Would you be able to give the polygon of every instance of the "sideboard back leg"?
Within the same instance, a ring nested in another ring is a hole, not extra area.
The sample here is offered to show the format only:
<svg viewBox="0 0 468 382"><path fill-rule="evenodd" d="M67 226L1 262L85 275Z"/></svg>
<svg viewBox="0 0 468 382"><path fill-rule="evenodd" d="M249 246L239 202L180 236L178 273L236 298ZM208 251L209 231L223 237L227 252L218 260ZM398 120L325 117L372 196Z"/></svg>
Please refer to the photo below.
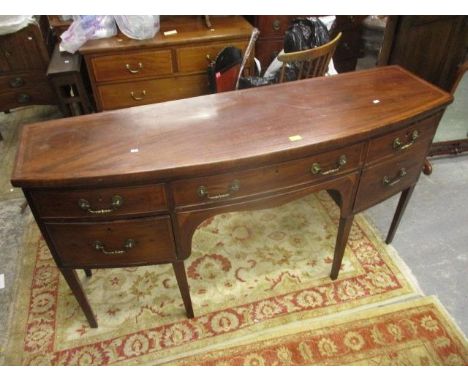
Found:
<svg viewBox="0 0 468 382"><path fill-rule="evenodd" d="M186 310L186 314L188 318L194 318L194 315L192 305L189 288L186 275L184 261L172 262L173 267L176 277L178 285L183 301Z"/></svg>
<svg viewBox="0 0 468 382"><path fill-rule="evenodd" d="M394 237L396 231L400 222L402 216L413 192L415 185L413 185L402 192L399 200L397 208L390 227L385 243L390 244Z"/></svg>
<svg viewBox="0 0 468 382"><path fill-rule="evenodd" d="M338 230L336 242L334 256L332 268L330 276L332 280L337 279L340 269L346 245L354 217L354 215L350 215L346 217L340 217L339 225Z"/></svg>
<svg viewBox="0 0 468 382"><path fill-rule="evenodd" d="M91 269L84 269L84 271L85 273L88 278L92 276L92 272Z"/></svg>
<svg viewBox="0 0 468 382"><path fill-rule="evenodd" d="M67 269L61 268L60 270L78 302L89 323L90 327L94 328L98 327L97 321L82 287L81 283L78 278L76 270L72 269Z"/></svg>

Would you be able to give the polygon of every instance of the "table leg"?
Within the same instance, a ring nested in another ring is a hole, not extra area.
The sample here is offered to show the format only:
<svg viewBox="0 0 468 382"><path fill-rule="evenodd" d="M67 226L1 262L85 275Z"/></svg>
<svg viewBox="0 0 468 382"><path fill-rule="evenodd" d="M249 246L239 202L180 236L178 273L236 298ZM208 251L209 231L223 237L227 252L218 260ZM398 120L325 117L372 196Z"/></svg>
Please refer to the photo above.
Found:
<svg viewBox="0 0 468 382"><path fill-rule="evenodd" d="M61 268L60 270L66 281L73 293L80 306L88 321L89 325L93 328L97 328L98 326L95 316L91 308L77 275L76 270L72 269L67 269Z"/></svg>
<svg viewBox="0 0 468 382"><path fill-rule="evenodd" d="M415 185L413 185L402 192L399 200L397 208L390 227L385 243L390 244L394 237L396 231L400 222L402 216L405 210L409 200L413 192Z"/></svg>
<svg viewBox="0 0 468 382"><path fill-rule="evenodd" d="M188 283L185 270L184 261L180 261L172 263L181 295L186 310L186 314L188 318L194 318L194 316Z"/></svg>
<svg viewBox="0 0 468 382"><path fill-rule="evenodd" d="M354 217L354 215L350 215L346 217L340 217L339 225L335 247L334 257L333 261L332 270L330 276L332 280L337 279L340 269L346 245Z"/></svg>

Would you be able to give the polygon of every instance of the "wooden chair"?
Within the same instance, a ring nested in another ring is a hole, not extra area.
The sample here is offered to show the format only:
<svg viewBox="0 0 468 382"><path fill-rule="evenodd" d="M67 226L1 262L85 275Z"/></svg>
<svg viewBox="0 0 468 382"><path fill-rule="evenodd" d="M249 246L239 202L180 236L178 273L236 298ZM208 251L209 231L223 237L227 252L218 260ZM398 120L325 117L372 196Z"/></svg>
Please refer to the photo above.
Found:
<svg viewBox="0 0 468 382"><path fill-rule="evenodd" d="M297 80L315 77L323 76L327 71L329 63L334 53L342 34L340 32L333 40L324 45L314 48L297 52L283 53L278 56L278 60L283 63L280 74L279 82L283 82L287 63L288 64L294 64L298 67Z"/></svg>

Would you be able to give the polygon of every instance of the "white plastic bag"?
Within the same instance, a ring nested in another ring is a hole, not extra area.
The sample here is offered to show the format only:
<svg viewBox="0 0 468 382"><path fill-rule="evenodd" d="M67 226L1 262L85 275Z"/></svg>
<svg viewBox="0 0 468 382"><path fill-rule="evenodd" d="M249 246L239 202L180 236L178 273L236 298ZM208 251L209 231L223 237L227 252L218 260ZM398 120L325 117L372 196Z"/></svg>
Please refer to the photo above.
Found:
<svg viewBox="0 0 468 382"><path fill-rule="evenodd" d="M66 31L61 36L60 50L74 53L88 40L110 37L117 34L117 29L114 18L113 16L93 16L74 16L74 21Z"/></svg>
<svg viewBox="0 0 468 382"><path fill-rule="evenodd" d="M121 32L129 38L141 40L146 39L153 38L155 34L159 31L160 25L159 20L159 16L143 15L115 15L114 17L117 24Z"/></svg>

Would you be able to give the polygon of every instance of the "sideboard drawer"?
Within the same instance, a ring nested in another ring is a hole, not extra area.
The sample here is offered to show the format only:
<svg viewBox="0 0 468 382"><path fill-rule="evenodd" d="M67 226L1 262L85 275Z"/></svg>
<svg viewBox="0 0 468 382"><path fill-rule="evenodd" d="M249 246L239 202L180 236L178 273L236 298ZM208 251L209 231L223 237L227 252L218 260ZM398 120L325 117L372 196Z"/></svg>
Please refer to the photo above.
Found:
<svg viewBox="0 0 468 382"><path fill-rule="evenodd" d="M161 79L137 81L117 84L101 85L96 88L100 97L101 106L103 110L109 110L135 106L196 96L208 93L208 79L206 73L201 75L181 76Z"/></svg>
<svg viewBox="0 0 468 382"><path fill-rule="evenodd" d="M150 213L167 210L167 206L166 197L163 185L159 184L156 185L115 188L69 190L40 190L31 192L31 197L40 217L43 218L94 218L128 216Z"/></svg>
<svg viewBox="0 0 468 382"><path fill-rule="evenodd" d="M355 170L360 166L363 148L363 144L357 144L352 146L301 159L291 161L277 165L243 171L231 172L225 174L171 182L171 188L176 206L210 203L226 199L233 199L271 192L283 188L318 182L324 179L339 175L344 172Z"/></svg>
<svg viewBox="0 0 468 382"><path fill-rule="evenodd" d="M236 47L240 49L244 52L246 48L246 42L226 42L222 44L210 44L191 47L186 47L177 49L178 71L187 73L192 72L197 72L201 71L206 72L209 62L216 59L217 56L225 47L230 46Z"/></svg>
<svg viewBox="0 0 468 382"><path fill-rule="evenodd" d="M46 223L45 227L50 237L57 255L63 266L84 267L103 267L126 266L160 263L174 261L176 257L170 218L166 216L149 218L93 223Z"/></svg>
<svg viewBox="0 0 468 382"><path fill-rule="evenodd" d="M405 155L370 166L364 169L361 178L356 198L354 211L359 212L370 207L407 188L416 182L422 170L423 162L424 157L420 158L415 158L410 151Z"/></svg>
<svg viewBox="0 0 468 382"><path fill-rule="evenodd" d="M401 129L371 140L368 151L366 163L370 163L378 160L412 151L413 155L424 155L433 138L441 114L436 115L413 124Z"/></svg>
<svg viewBox="0 0 468 382"><path fill-rule="evenodd" d="M127 80L136 79L144 77L164 75L173 73L172 55L170 50L159 50L157 51L143 51L131 53L110 55L92 58L91 63L96 82L122 80Z"/></svg>

